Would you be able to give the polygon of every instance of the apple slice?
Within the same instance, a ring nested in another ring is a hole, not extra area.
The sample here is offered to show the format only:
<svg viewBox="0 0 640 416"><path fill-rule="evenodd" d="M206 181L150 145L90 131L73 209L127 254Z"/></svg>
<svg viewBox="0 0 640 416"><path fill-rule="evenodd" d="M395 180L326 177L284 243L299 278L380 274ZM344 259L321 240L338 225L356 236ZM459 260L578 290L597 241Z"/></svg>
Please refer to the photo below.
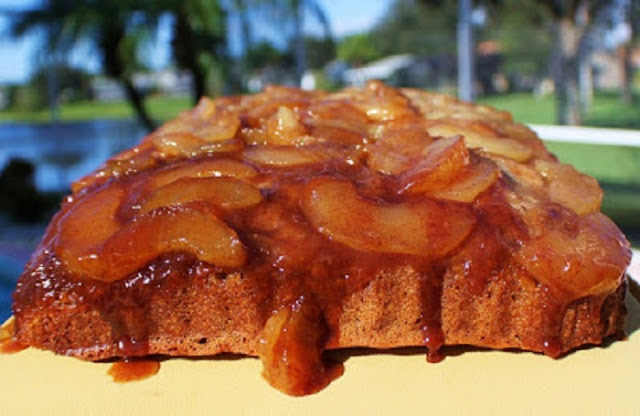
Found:
<svg viewBox="0 0 640 416"><path fill-rule="evenodd" d="M76 276L84 276L95 279L101 275L103 266L100 257L101 245L121 228L116 218L117 211L122 201L125 197L125 192L118 182L112 182L103 188L89 194L79 201L62 218L58 225L59 235L55 242L55 252L71 273Z"/></svg>
<svg viewBox="0 0 640 416"><path fill-rule="evenodd" d="M361 133L365 131L369 120L365 114L359 110L346 100L325 100L321 101L313 102L308 108L303 117L303 123L314 126L323 125L330 125L335 127L339 127L356 131Z"/></svg>
<svg viewBox="0 0 640 416"><path fill-rule="evenodd" d="M202 124L196 126L193 133L200 138L208 142L220 142L230 140L234 138L241 124L239 117L234 112L217 109L212 118L206 118Z"/></svg>
<svg viewBox="0 0 640 416"><path fill-rule="evenodd" d="M475 201L478 196L494 184L500 176L500 170L491 162L485 159L480 159L478 162L468 165L457 177L454 181L445 187L430 192L430 195L436 198L468 203Z"/></svg>
<svg viewBox="0 0 640 416"><path fill-rule="evenodd" d="M523 241L523 245L513 258L520 264L538 281L549 288L555 297L569 301L588 296L596 296L614 291L619 285L630 258L629 244L615 225L601 213L594 213L581 217L566 209L557 205L548 209L546 214L535 223L540 228L532 239Z"/></svg>
<svg viewBox="0 0 640 416"><path fill-rule="evenodd" d="M327 337L327 328L320 309L304 296L300 296L290 305L286 306L279 310L268 319L263 330L258 349L263 366L263 376L272 386L285 393L295 396L312 394L324 388L333 380L343 374L343 366L339 363L330 363L323 359L322 354Z"/></svg>
<svg viewBox="0 0 640 416"><path fill-rule="evenodd" d="M309 100L305 98L296 98L292 97L271 99L265 102L260 102L260 93L252 99L254 102L248 108L245 119L243 119L245 125L249 127L257 127L264 124L266 120L277 114L280 108L285 107L291 110L306 108L309 104Z"/></svg>
<svg viewBox="0 0 640 416"><path fill-rule="evenodd" d="M519 163L509 158L494 157L493 160L508 177L521 185L526 186L529 190L538 191L543 190L545 186L545 181L539 171L530 164Z"/></svg>
<svg viewBox="0 0 640 416"><path fill-rule="evenodd" d="M444 187L455 178L464 167L469 164L470 158L464 139L460 136L453 136L455 137L443 138L435 141L423 150L424 157L419 165L404 174L401 178L401 185L400 193L407 193L412 194L421 193Z"/></svg>
<svg viewBox="0 0 640 416"><path fill-rule="evenodd" d="M103 266L102 273L93 278L109 282L119 280L138 270L162 254L169 252L187 252L200 260L222 268L234 269L244 265L247 258L246 250L234 230L214 215L211 211L201 204L193 203L176 207L157 210L138 217L136 221L131 222L106 241L100 253Z"/></svg>
<svg viewBox="0 0 640 416"><path fill-rule="evenodd" d="M244 156L248 161L262 165L274 167L285 167L302 165L323 162L328 160L332 157L329 154L311 150L306 147L302 148L287 146L253 146L244 150Z"/></svg>
<svg viewBox="0 0 640 416"><path fill-rule="evenodd" d="M449 137L459 135L463 135L469 148L480 148L489 153L507 157L520 162L525 162L533 156L533 150L525 145L513 139L497 137L492 135L488 129L481 129L475 126L471 127L462 125L438 124L428 127L428 131L432 136Z"/></svg>
<svg viewBox="0 0 640 416"><path fill-rule="evenodd" d="M198 106L190 113L184 113L174 120L167 122L158 129L154 134L158 136L185 135L192 135L206 142L218 142L233 139L241 124L238 115L234 112L215 107L214 103L208 103L202 99Z"/></svg>
<svg viewBox="0 0 640 416"><path fill-rule="evenodd" d="M475 217L468 206L425 198L419 201L389 204L367 200L358 194L352 183L339 179L320 178L310 182L304 190L301 204L303 212L313 227L328 238L358 250L371 252L407 254L428 257L442 256L457 247L469 234L475 222Z"/></svg>
<svg viewBox="0 0 640 416"><path fill-rule="evenodd" d="M174 167L158 171L149 179L145 185L145 193L151 192L179 179L187 177L192 178L227 177L241 179L249 179L257 176L257 171L250 166L241 162L231 159L206 158L200 160L187 162Z"/></svg>
<svg viewBox="0 0 640 416"><path fill-rule="evenodd" d="M253 186L241 181L229 178L195 178L185 177L172 182L158 189L147 198L141 206L138 214L143 214L160 207L174 205L182 205L194 201L202 201L227 210L240 209L255 205L262 201L262 196L259 190Z"/></svg>
<svg viewBox="0 0 640 416"><path fill-rule="evenodd" d="M375 140L365 147L368 157L367 164L370 168L387 175L398 175L408 170L420 160L428 148L434 141L427 132L420 118L411 123L406 117L398 121L394 120L383 123L372 124L369 130L369 135Z"/></svg>
<svg viewBox="0 0 640 416"><path fill-rule="evenodd" d="M366 138L368 120L367 116L348 102L343 100L327 100L314 103L304 112L301 115L301 122L309 128L313 137L317 137L323 141L327 141L352 145L362 145Z"/></svg>
<svg viewBox="0 0 640 416"><path fill-rule="evenodd" d="M199 153L200 149L206 142L200 138L191 133L185 132L169 132L171 133L160 134L156 134L151 137L150 141L159 153L160 158L164 159L169 157L184 156L194 156Z"/></svg>
<svg viewBox="0 0 640 416"><path fill-rule="evenodd" d="M404 152L400 151L387 141L379 140L371 144L367 145L365 149L367 156L366 163L369 168L385 175L400 175L412 167L416 159L416 155L411 155Z"/></svg>
<svg viewBox="0 0 640 416"><path fill-rule="evenodd" d="M549 196L553 201L561 204L571 209L578 214L582 215L598 211L600 209L603 193L596 179L583 174L577 171L573 166L565 164L557 163L541 160L536 160L535 167L547 181L549 185Z"/></svg>
<svg viewBox="0 0 640 416"><path fill-rule="evenodd" d="M285 106L281 106L266 122L265 144L274 145L288 145L293 146L301 144L304 138L307 134L306 128L301 124L293 110Z"/></svg>

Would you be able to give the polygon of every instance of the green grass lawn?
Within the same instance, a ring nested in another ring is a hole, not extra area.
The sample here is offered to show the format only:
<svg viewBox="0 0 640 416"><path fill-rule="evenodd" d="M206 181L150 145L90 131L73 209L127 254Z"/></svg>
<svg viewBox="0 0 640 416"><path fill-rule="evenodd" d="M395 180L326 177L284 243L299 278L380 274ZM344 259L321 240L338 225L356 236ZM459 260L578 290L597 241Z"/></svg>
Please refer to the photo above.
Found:
<svg viewBox="0 0 640 416"><path fill-rule="evenodd" d="M59 115L61 121L82 121L94 119L125 119L134 117L134 112L128 103L119 101L113 102L84 101L65 104L61 106ZM175 98L157 96L159 97L151 97L146 100L146 104L152 117L157 120L167 120L175 117L182 111L192 106L190 98L184 97ZM9 110L0 112L0 122L45 122L50 121L51 115L48 109L39 111L25 111Z"/></svg>
<svg viewBox="0 0 640 416"><path fill-rule="evenodd" d="M552 95L537 97L528 93L514 93L480 98L478 102L511 112L515 120L530 124L555 124L555 101ZM617 92L597 92L592 106L584 116L583 125L588 126L623 128L640 129L640 105L627 106L622 103ZM636 102L640 101L640 97L636 93Z"/></svg>
<svg viewBox="0 0 640 416"><path fill-rule="evenodd" d="M634 184L640 186L640 147L610 146L546 141L547 148L558 157L562 162L572 164L580 171L595 177L604 182L623 184Z"/></svg>
<svg viewBox="0 0 640 416"><path fill-rule="evenodd" d="M512 94L498 95L481 98L477 100L480 103L511 112L515 120L530 124L554 124L555 116L555 105L553 96L536 97L528 93L516 93Z"/></svg>

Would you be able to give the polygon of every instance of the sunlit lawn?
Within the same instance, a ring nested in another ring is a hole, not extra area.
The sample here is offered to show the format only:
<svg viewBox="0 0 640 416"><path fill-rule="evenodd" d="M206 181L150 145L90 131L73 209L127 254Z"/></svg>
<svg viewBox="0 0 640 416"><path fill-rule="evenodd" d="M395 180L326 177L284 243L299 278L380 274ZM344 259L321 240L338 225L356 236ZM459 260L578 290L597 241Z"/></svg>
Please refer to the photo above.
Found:
<svg viewBox="0 0 640 416"><path fill-rule="evenodd" d="M512 94L499 95L481 98L479 102L512 112L515 120L531 124L555 124L555 104L553 95L538 97L528 93L516 93ZM622 103L618 93L612 92L600 92L595 95L592 106L584 117L583 124L589 126L626 128L640 129L640 103L633 106L627 106ZM636 102L640 102L640 97L636 97Z"/></svg>
<svg viewBox="0 0 640 416"><path fill-rule="evenodd" d="M125 119L134 117L134 112L128 103L120 101L110 102L84 101L82 102L69 103L61 106L59 115L60 121L82 121L94 119ZM165 120L173 118L181 112L191 106L191 102L189 98L185 97L151 97L146 100L146 104L153 118L157 120ZM51 114L49 109L38 111L16 111L10 110L0 112L0 122L4 121L9 122L47 122L51 120Z"/></svg>

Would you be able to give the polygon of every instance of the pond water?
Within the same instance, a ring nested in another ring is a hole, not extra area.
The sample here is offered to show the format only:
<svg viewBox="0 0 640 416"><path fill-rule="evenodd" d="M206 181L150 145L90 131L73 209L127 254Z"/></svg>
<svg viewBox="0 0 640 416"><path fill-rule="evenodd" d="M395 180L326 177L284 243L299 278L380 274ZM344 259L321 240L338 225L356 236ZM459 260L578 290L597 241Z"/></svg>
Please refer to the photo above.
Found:
<svg viewBox="0 0 640 416"><path fill-rule="evenodd" d="M13 158L17 157L29 160L36 166L35 179L37 188L43 191L65 191L71 182L91 172L109 157L119 151L130 147L141 139L145 132L134 121L94 120L85 122L29 124L17 123L0 124L0 170Z"/></svg>

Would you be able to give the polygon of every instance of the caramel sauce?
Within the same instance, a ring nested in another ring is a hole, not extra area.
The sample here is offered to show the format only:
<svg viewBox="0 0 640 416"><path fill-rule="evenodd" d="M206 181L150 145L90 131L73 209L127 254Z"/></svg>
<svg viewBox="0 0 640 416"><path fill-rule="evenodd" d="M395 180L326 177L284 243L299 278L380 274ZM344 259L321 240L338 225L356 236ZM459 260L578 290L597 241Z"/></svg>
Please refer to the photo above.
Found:
<svg viewBox="0 0 640 416"><path fill-rule="evenodd" d="M0 326L0 354L11 354L16 353L28 348L28 345L21 343L16 339L15 332L15 318L12 316L5 322Z"/></svg>
<svg viewBox="0 0 640 416"><path fill-rule="evenodd" d="M0 354L11 354L19 352L24 350L28 348L29 346L21 343L14 339L0 340Z"/></svg>
<svg viewBox="0 0 640 416"><path fill-rule="evenodd" d="M107 373L109 375L113 378L114 382L122 383L143 380L157 374L160 368L160 362L155 360L126 360L124 361L118 361L112 364Z"/></svg>
<svg viewBox="0 0 640 416"><path fill-rule="evenodd" d="M527 176L498 172L488 153L468 149L457 139L446 146L425 132L424 118L432 111L393 89L372 83L362 95L330 100L323 94L273 87L262 96L207 102L144 139L139 146L116 157L97 173L81 180L50 225L38 252L19 281L15 295L15 312L62 302L97 310L111 327L116 357L146 357L150 352L150 300L160 293L171 297L190 285L196 286L212 277L240 273L250 286L265 325L261 354L268 382L294 396L318 391L343 372L343 366L326 360L322 352L337 345L343 305L350 296L363 290L383 272L392 274L409 267L419 275L422 314L415 326L421 331L428 362L440 362L447 337L442 325L442 291L446 273L460 273L470 299L478 296L506 264L515 264L536 278L557 272L557 264L544 258L544 235L553 235L558 256L572 238L582 238L585 253L594 252L604 266L597 271L614 283L625 266L614 256L624 249L624 238L613 228L600 235L586 230L601 219L582 216L544 197L542 176L527 184ZM546 296L544 340L537 350L554 357L562 353L560 318L569 302L590 293L592 281L572 292L556 289L551 278L545 287L553 289ZM552 159L534 143L523 152L524 138L496 150L497 137L490 137L487 147L523 160L527 175L534 175L535 158ZM118 381L144 378L158 371L157 361L117 361L108 372ZM226 205L208 198L201 178L225 178ZM583 267L573 252L566 256L567 268ZM457 191L441 198L431 193L452 185ZM518 187L524 188L522 201L508 196ZM211 225L204 231L194 215ZM594 250L594 241L602 241L603 249ZM475 128L475 135L486 134L487 129ZM153 199L153 208L146 212L145 204ZM512 253L525 253L514 259Z"/></svg>

